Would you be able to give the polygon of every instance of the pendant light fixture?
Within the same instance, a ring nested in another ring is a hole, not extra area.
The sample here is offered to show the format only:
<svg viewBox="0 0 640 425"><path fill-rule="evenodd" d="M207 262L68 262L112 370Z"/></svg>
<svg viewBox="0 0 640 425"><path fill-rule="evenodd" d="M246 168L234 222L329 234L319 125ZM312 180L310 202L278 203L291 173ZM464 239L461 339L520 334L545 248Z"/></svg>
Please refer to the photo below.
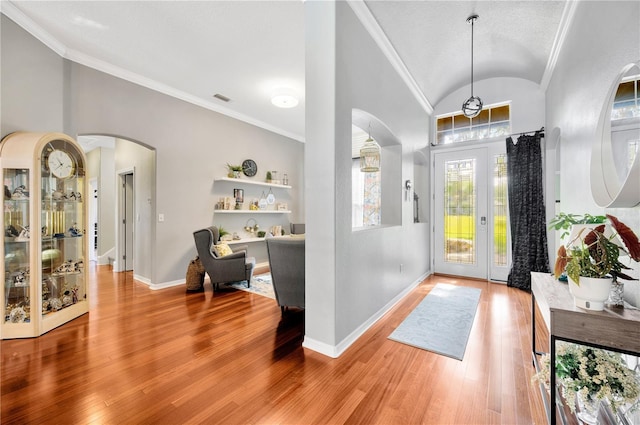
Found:
<svg viewBox="0 0 640 425"><path fill-rule="evenodd" d="M466 21L471 25L471 97L464 102L462 106L462 111L464 115L468 118L473 118L479 115L481 111L483 106L483 102L478 96L474 96L473 91L473 45L474 25L479 16L475 14L468 17Z"/></svg>
<svg viewBox="0 0 640 425"><path fill-rule="evenodd" d="M379 172L380 168L380 158L381 148L375 140L371 138L370 131L370 124L369 127L369 136L363 145L360 150L360 172Z"/></svg>

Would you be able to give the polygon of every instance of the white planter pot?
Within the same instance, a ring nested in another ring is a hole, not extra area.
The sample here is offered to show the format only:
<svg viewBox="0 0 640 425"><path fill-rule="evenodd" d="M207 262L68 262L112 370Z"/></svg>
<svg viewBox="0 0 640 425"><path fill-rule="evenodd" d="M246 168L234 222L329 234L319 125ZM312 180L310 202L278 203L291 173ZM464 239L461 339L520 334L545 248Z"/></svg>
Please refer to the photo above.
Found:
<svg viewBox="0 0 640 425"><path fill-rule="evenodd" d="M580 277L580 284L578 285L569 277L568 282L569 290L574 298L574 302L577 307L579 307L590 310L600 311L604 309L604 303L608 298L610 291L612 282L612 278L596 278Z"/></svg>

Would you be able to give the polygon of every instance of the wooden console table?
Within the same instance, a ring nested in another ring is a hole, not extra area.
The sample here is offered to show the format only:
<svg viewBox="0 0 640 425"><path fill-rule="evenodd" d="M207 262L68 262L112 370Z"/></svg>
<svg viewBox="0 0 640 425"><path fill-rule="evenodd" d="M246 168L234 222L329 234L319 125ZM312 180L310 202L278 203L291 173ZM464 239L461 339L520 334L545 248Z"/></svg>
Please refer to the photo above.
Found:
<svg viewBox="0 0 640 425"><path fill-rule="evenodd" d="M532 338L533 360L537 363L536 356L542 354L536 350L535 341L535 308L537 304L549 331L550 341L550 354L551 360L550 386L551 390L549 407L546 403L549 424L556 425L556 379L555 370L556 340L560 340L619 352L636 356L640 356L640 310L633 308L606 308L602 311L591 311L576 307L568 289L568 285L555 279L551 274L531 272L532 300Z"/></svg>

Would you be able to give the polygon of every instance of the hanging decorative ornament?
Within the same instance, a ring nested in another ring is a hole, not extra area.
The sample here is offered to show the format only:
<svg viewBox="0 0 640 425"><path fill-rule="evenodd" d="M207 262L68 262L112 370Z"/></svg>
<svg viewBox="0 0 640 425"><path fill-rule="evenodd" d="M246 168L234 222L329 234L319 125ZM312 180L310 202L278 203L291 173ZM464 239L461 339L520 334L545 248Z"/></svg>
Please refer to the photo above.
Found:
<svg viewBox="0 0 640 425"><path fill-rule="evenodd" d="M369 130L367 139L362 146L360 150L360 172L380 172L380 159L381 149L378 143L371 137L371 133L370 129L371 125L369 125Z"/></svg>
<svg viewBox="0 0 640 425"><path fill-rule="evenodd" d="M260 210L262 210L266 209L267 205L267 202L264 191L263 191L260 198L258 202L258 206Z"/></svg>
<svg viewBox="0 0 640 425"><path fill-rule="evenodd" d="M471 97L464 102L462 106L462 111L464 115L468 118L473 118L479 115L483 107L483 102L478 96L474 96L473 91L473 48L474 24L480 16L474 14L467 18L467 23L470 23L472 27L471 36Z"/></svg>
<svg viewBox="0 0 640 425"><path fill-rule="evenodd" d="M275 196L273 193L271 188L270 187L267 197L266 195L266 200L269 205L271 205L275 203Z"/></svg>

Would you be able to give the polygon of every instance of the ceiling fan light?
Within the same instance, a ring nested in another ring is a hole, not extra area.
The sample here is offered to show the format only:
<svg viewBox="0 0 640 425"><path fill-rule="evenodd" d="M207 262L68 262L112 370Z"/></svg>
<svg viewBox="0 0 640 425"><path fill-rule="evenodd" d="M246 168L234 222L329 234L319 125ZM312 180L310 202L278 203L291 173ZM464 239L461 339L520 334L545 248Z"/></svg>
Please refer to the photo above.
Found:
<svg viewBox="0 0 640 425"><path fill-rule="evenodd" d="M479 115L482 110L483 106L482 100L477 96L472 96L463 103L462 107L462 111L465 117L469 118L473 118Z"/></svg>

